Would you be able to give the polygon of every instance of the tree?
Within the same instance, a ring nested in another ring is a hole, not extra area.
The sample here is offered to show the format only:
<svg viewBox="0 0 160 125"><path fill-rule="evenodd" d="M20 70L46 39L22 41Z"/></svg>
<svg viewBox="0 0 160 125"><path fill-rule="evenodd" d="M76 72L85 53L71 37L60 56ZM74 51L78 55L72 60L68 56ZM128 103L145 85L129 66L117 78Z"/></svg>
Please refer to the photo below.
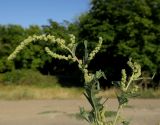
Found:
<svg viewBox="0 0 160 125"><path fill-rule="evenodd" d="M116 64L118 69L122 69L118 67L123 67L124 64L122 60L127 60L125 59L131 57L141 63L143 70L146 70L150 72L155 72L158 64L160 63L160 0L151 0L153 1L147 0L91 0L91 8L87 13L80 16L79 21L79 37L84 39L88 39L88 41L93 41L89 44L94 44L97 38L97 34L103 37L104 43L102 51L103 53L100 59L105 62L104 65L108 64L112 66ZM109 71L109 69L106 70Z"/></svg>
<svg viewBox="0 0 160 125"><path fill-rule="evenodd" d="M0 35L1 33L0 38L0 72L4 72L13 68L14 68L14 64L10 62L7 61L7 56L8 58L9 52L10 54L13 50L22 39L24 39L24 30L21 26L17 25L0 25Z"/></svg>
<svg viewBox="0 0 160 125"><path fill-rule="evenodd" d="M72 65L69 69L68 66L69 64L63 61L56 60L51 58L50 56L46 56L45 52L44 51L44 46L50 46L54 52L59 52L60 48L56 45L54 45L54 46L49 43L44 43L44 41L43 40L36 43L32 43L20 54L19 54L15 60L11 62L6 60L8 56L19 43L29 36L39 35L46 34L54 35L55 37L59 37L65 39L67 43L68 41L69 43L70 39L68 36L68 32L70 34L76 31L75 28L74 24L68 23L68 25L66 26L59 24L55 21L49 20L49 25L47 25L40 27L36 25L32 25L27 28L24 28L19 25L0 25L0 72L5 72L10 70L15 69L29 68L39 70L43 73L46 74L59 74L63 76L67 74L70 76L70 72L75 72L74 75L76 76L78 70L75 65Z"/></svg>

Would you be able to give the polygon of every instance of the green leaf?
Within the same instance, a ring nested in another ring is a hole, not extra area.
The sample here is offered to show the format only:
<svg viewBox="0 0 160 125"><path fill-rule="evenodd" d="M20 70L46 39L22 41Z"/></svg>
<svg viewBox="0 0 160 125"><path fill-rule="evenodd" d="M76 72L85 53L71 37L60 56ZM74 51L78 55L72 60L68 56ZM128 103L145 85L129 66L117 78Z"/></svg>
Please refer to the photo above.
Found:
<svg viewBox="0 0 160 125"><path fill-rule="evenodd" d="M75 56L76 50L78 44L75 44L72 49L72 53L74 57Z"/></svg>
<svg viewBox="0 0 160 125"><path fill-rule="evenodd" d="M100 69L99 71L96 71L95 77L97 78L95 79L100 79L102 77L105 79L107 79L104 73L104 71L103 73Z"/></svg>
<svg viewBox="0 0 160 125"><path fill-rule="evenodd" d="M80 116L86 120L86 121L90 122L90 121L88 117L88 115L89 115L87 111L85 111L83 107L80 107Z"/></svg>
<svg viewBox="0 0 160 125"><path fill-rule="evenodd" d="M86 64L88 63L88 52L87 43L88 43L85 39L84 44L85 49L84 52L85 50L84 60L83 58L84 64Z"/></svg>
<svg viewBox="0 0 160 125"><path fill-rule="evenodd" d="M117 95L117 100L118 98L119 105L123 105L127 103L128 103L128 98L126 94L122 93L121 95Z"/></svg>

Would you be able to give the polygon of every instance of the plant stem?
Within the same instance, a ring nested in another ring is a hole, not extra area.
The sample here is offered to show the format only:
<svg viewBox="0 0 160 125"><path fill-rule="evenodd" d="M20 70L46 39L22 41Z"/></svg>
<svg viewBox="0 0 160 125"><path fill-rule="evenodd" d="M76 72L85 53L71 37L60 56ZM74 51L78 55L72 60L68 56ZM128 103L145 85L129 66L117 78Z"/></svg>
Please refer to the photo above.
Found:
<svg viewBox="0 0 160 125"><path fill-rule="evenodd" d="M117 111L117 112L113 125L116 125L120 112L121 108L122 110L122 105L119 105Z"/></svg>
<svg viewBox="0 0 160 125"><path fill-rule="evenodd" d="M125 91L127 91L130 85L133 80L132 76L133 78L133 74L130 78L130 79L125 89Z"/></svg>

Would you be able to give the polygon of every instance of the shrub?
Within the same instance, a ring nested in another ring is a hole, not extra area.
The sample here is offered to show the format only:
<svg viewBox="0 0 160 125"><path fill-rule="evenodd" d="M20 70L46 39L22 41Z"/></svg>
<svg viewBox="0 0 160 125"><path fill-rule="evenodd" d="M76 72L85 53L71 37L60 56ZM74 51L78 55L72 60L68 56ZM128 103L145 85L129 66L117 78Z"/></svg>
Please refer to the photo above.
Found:
<svg viewBox="0 0 160 125"><path fill-rule="evenodd" d="M24 69L20 70L14 70L10 72L6 72L3 76L2 80L3 84L8 85L34 85L43 87L50 86L59 86L57 77L53 76L46 75L42 75L40 72L32 70Z"/></svg>

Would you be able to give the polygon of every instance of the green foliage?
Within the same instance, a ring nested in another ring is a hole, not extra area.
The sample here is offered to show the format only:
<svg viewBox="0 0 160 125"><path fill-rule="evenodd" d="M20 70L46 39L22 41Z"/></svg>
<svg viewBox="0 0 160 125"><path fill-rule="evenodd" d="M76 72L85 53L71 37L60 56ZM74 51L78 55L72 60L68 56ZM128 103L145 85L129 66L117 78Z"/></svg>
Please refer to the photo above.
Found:
<svg viewBox="0 0 160 125"><path fill-rule="evenodd" d="M13 68L14 68L14 67L13 63L11 63L6 60L8 55L10 54L13 49L13 48L17 46L19 40L22 40L24 36L24 30L21 26L17 25L8 25L6 26L0 25L0 35L1 33L0 38L0 72L4 72Z"/></svg>
<svg viewBox="0 0 160 125"><path fill-rule="evenodd" d="M44 48L46 45L51 47L54 51L58 51L61 49L56 45L53 46L53 45L49 43L44 43L44 41L42 40L37 43L38 44L33 43L28 46L22 53L17 56L16 60L12 61L14 62L9 62L6 60L8 56L13 50L22 40L31 35L51 34L56 36L57 37L61 37L69 41L69 38L67 34L65 33L69 32L71 33L74 28L74 24L68 28L55 22L51 20L49 20L49 25L46 25L41 27L36 25L32 25L27 28L24 28L19 25L0 25L0 72L4 72L9 71L15 69L29 68L36 69L47 72L46 75L49 71L46 70L56 69L56 68L52 68L55 67L57 67L57 63L56 65L55 60L50 57L45 55ZM65 65L60 63L58 63L58 65L62 65L65 67ZM52 67L49 67L48 65L52 65ZM54 70L50 71L51 73ZM58 72L55 70L54 72L56 72Z"/></svg>
<svg viewBox="0 0 160 125"><path fill-rule="evenodd" d="M29 85L34 86L45 87L52 86L50 87L55 86L59 86L58 82L58 78L54 76L47 76L43 75L37 71L30 70L26 70L24 69L22 70L14 70L10 72L6 72L1 79L2 79L1 82L5 85Z"/></svg>
<svg viewBox="0 0 160 125"><path fill-rule="evenodd" d="M93 78L93 80L89 83L85 84L85 90L84 94L86 98L90 104L92 109L89 112L84 110L84 108L80 108L80 112L81 116L91 124L100 125L105 125L105 116L104 103L105 102L101 103L102 97L97 97L97 95L100 91L100 87L98 79L100 79L103 75L105 79L105 77L102 71L97 71Z"/></svg>
<svg viewBox="0 0 160 125"><path fill-rule="evenodd" d="M116 59L117 60L119 56L122 57L118 60L124 60L127 56L127 58L131 57L136 60L141 64L143 69L151 72L155 72L157 67L160 62L160 24L159 25L160 19L160 0L151 0L153 1L147 0L91 0L91 8L88 13L84 14L79 17L79 37L82 39L88 39L90 45L94 45L97 35L103 37L104 43L101 52L103 52L103 58L110 59L111 61Z"/></svg>

